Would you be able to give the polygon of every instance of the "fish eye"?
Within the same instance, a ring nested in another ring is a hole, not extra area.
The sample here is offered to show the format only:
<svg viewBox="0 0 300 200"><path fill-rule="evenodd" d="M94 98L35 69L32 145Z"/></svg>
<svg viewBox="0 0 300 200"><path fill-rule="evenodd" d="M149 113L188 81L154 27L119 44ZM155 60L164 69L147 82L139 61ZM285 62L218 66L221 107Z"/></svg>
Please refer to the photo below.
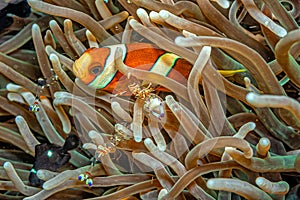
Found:
<svg viewBox="0 0 300 200"><path fill-rule="evenodd" d="M90 72L91 73L95 75L97 75L101 72L102 68L101 66L97 66L93 67L89 70Z"/></svg>

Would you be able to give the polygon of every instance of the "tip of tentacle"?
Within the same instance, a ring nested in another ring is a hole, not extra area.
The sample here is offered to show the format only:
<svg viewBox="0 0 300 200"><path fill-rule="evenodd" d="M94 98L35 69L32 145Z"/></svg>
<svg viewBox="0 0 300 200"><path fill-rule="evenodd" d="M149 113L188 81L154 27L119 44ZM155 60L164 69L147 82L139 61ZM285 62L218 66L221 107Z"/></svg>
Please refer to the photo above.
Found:
<svg viewBox="0 0 300 200"><path fill-rule="evenodd" d="M215 184L214 180L213 179L209 179L206 184L208 188L213 188Z"/></svg>
<svg viewBox="0 0 300 200"><path fill-rule="evenodd" d="M169 16L169 12L165 10L161 10L159 13L160 17L164 19L167 19Z"/></svg>
<svg viewBox="0 0 300 200"><path fill-rule="evenodd" d="M142 141L142 137L136 136L135 135L134 140L137 142L141 142Z"/></svg>
<svg viewBox="0 0 300 200"><path fill-rule="evenodd" d="M263 186L265 183L264 179L262 177L258 177L257 179L256 177L255 183L259 186Z"/></svg>
<svg viewBox="0 0 300 200"><path fill-rule="evenodd" d="M250 92L246 95L246 99L248 103L250 103L254 101L255 99L256 94L252 92Z"/></svg>
<svg viewBox="0 0 300 200"><path fill-rule="evenodd" d="M283 28L280 28L282 29L278 32L278 36L283 37L285 37L286 36L288 32Z"/></svg>
<svg viewBox="0 0 300 200"><path fill-rule="evenodd" d="M90 131L88 134L91 139L96 137L97 133L94 131Z"/></svg>
<svg viewBox="0 0 300 200"><path fill-rule="evenodd" d="M219 5L225 9L228 9L230 6L230 2L228 1L221 1L223 2Z"/></svg>
<svg viewBox="0 0 300 200"><path fill-rule="evenodd" d="M39 26L37 24L33 24L32 26L32 30L39 30Z"/></svg>
<svg viewBox="0 0 300 200"><path fill-rule="evenodd" d="M49 55L49 59L52 60L58 60L58 56L52 53Z"/></svg>
<svg viewBox="0 0 300 200"><path fill-rule="evenodd" d="M4 169L6 169L11 167L11 163L9 162L5 162L3 165Z"/></svg>
<svg viewBox="0 0 300 200"><path fill-rule="evenodd" d="M151 11L149 14L149 16L152 20L152 18L156 18L158 15L158 13L154 11Z"/></svg>
<svg viewBox="0 0 300 200"><path fill-rule="evenodd" d="M130 19L129 22L130 25L133 26L137 23L137 20L133 19Z"/></svg>
<svg viewBox="0 0 300 200"><path fill-rule="evenodd" d="M256 128L256 124L253 122L249 122L249 127L252 131L253 130Z"/></svg>
<svg viewBox="0 0 300 200"><path fill-rule="evenodd" d="M136 12L137 15L143 15L148 13L142 8L138 8Z"/></svg>
<svg viewBox="0 0 300 200"><path fill-rule="evenodd" d="M165 199L165 198L168 193L167 189L161 189L159 193L158 200L160 200Z"/></svg>
<svg viewBox="0 0 300 200"><path fill-rule="evenodd" d="M18 122L16 123L21 122L22 122L23 118L22 116L16 116L15 118L15 122Z"/></svg>
<svg viewBox="0 0 300 200"><path fill-rule="evenodd" d="M266 146L270 145L270 140L267 138L261 138L260 140L260 144L264 146Z"/></svg>
<svg viewBox="0 0 300 200"><path fill-rule="evenodd" d="M146 138L144 141L144 143L148 145L153 144L152 140L150 138Z"/></svg>
<svg viewBox="0 0 300 200"><path fill-rule="evenodd" d="M53 26L57 25L57 22L54 20L50 20L49 22L49 26L51 27L55 27Z"/></svg>

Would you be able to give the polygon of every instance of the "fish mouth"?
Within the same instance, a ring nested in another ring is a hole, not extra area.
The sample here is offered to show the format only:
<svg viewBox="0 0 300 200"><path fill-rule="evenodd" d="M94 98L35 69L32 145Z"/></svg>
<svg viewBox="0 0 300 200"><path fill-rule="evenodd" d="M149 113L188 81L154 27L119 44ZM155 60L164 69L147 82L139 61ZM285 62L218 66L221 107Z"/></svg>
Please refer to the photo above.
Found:
<svg viewBox="0 0 300 200"><path fill-rule="evenodd" d="M73 67L73 72L76 77L85 84L89 84L88 83L86 79L87 78L86 76L86 72L82 67L81 63L79 61L79 63L77 62L78 60L74 62Z"/></svg>
<svg viewBox="0 0 300 200"><path fill-rule="evenodd" d="M89 55L83 54L80 58L75 61L72 67L73 68L73 72L75 76L85 83L87 82L88 70L88 66L90 65L91 59Z"/></svg>
<svg viewBox="0 0 300 200"><path fill-rule="evenodd" d="M79 71L80 68L78 67L77 60L76 60L73 65L73 67L72 65L74 75L78 78L80 78L80 74L81 74Z"/></svg>

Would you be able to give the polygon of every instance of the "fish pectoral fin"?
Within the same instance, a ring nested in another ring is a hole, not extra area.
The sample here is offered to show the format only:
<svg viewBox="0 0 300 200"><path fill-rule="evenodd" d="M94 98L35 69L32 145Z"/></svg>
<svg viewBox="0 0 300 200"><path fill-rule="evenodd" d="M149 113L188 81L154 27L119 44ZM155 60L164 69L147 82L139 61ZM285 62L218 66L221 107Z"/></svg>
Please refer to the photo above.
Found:
<svg viewBox="0 0 300 200"><path fill-rule="evenodd" d="M235 75L237 73L239 73L247 71L247 69L238 69L236 70L219 70L217 71L225 77L231 77Z"/></svg>

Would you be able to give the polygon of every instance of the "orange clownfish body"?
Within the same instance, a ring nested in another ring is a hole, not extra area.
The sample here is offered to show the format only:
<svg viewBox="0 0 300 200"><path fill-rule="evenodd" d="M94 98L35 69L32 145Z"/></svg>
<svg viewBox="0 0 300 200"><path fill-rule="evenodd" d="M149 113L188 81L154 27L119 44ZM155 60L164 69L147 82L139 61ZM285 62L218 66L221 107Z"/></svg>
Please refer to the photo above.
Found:
<svg viewBox="0 0 300 200"><path fill-rule="evenodd" d="M81 57L74 62L73 71L76 76L77 77L86 84L96 89L100 89L105 91L117 93L118 92L122 92L128 90L128 86L129 80L120 72L116 69L114 60L117 47L122 48L123 52L122 59L125 64L130 67L146 70L161 74L181 83L185 85L193 65L184 59L172 53L167 52L153 45L145 43L135 43L131 44L122 44L97 48L91 48L85 51ZM237 70L233 70L238 72Z"/></svg>

